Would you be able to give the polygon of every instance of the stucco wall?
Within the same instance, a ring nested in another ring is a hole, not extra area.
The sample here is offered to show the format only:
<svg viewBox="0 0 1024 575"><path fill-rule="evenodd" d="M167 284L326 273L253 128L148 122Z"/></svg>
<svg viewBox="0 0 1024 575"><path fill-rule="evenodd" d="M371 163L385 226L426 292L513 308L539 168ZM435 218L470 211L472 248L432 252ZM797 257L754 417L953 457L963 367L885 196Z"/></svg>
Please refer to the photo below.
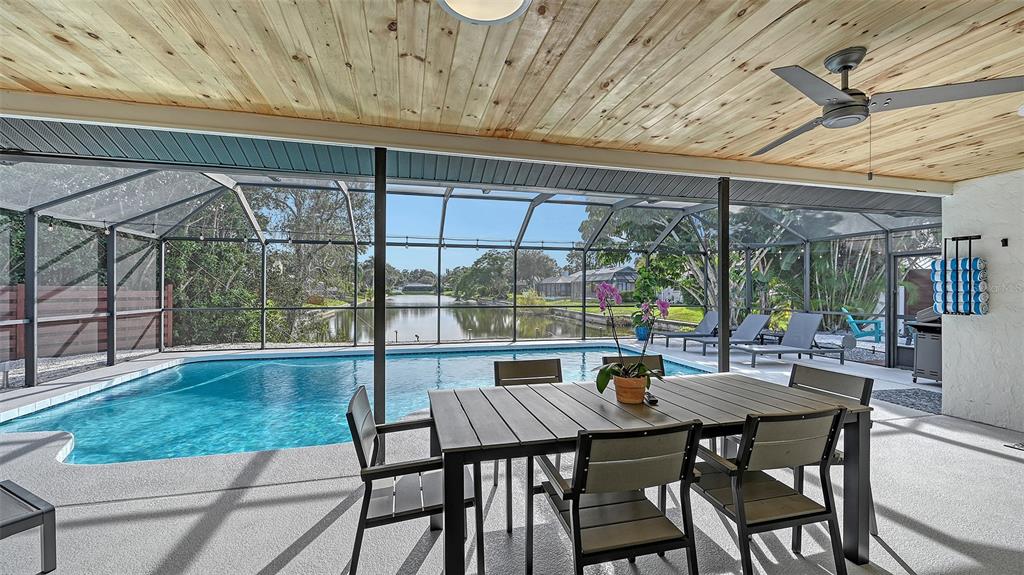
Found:
<svg viewBox="0 0 1024 575"><path fill-rule="evenodd" d="M943 413L1024 432L1024 169L957 183L953 195L943 200L943 237L982 234L982 239L974 243L974 254L988 259L991 312L984 316L943 316ZM1001 238L1009 238L1009 247L1001 247Z"/></svg>

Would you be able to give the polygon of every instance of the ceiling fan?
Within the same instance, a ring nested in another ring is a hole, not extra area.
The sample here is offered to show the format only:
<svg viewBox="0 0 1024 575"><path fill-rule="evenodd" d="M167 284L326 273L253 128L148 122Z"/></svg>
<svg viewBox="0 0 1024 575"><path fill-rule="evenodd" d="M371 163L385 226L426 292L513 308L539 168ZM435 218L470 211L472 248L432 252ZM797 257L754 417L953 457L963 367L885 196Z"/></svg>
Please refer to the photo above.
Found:
<svg viewBox="0 0 1024 575"><path fill-rule="evenodd" d="M1020 76L878 93L869 96L859 89L849 87L848 80L849 73L861 63L867 52L866 47L850 47L837 52L825 58L824 65L831 73L841 74L841 88L837 87L799 66L789 66L772 69L773 72L822 107L822 115L789 132L753 153L752 156L758 156L819 126L830 128L846 128L857 124L868 118L872 113L1015 92L1024 92L1024 76Z"/></svg>

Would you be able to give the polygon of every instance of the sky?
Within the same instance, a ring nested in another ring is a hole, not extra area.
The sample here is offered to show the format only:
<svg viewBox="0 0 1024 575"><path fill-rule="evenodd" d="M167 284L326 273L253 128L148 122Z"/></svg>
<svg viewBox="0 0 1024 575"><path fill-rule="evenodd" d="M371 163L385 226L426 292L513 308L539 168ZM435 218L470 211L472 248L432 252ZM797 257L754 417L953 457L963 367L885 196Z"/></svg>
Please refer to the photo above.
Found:
<svg viewBox="0 0 1024 575"><path fill-rule="evenodd" d="M515 240L528 208L528 202L492 201L454 198L449 201L446 216L445 236L448 240L469 243L477 239L507 242ZM438 236L442 199L437 197L389 195L387 210L387 234L392 242L408 236L410 241L436 241ZM586 206L550 204L541 204L534 212L523 242L540 241L570 242L579 240L579 225L586 217ZM432 270L436 268L437 248L413 248L389 247L388 252L388 263L400 269L424 268ZM471 265L486 249L462 249L450 248L443 251L442 270ZM548 251L548 255L564 266L567 251Z"/></svg>

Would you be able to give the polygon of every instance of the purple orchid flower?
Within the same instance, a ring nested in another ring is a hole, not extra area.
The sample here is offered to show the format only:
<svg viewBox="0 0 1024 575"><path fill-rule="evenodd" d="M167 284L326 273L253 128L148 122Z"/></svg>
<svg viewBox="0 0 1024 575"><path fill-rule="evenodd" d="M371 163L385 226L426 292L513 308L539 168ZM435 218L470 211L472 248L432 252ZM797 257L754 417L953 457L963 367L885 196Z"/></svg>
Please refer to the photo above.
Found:
<svg viewBox="0 0 1024 575"><path fill-rule="evenodd" d="M661 318L667 318L668 316L670 306L668 302L662 299L658 299L656 303L660 312Z"/></svg>

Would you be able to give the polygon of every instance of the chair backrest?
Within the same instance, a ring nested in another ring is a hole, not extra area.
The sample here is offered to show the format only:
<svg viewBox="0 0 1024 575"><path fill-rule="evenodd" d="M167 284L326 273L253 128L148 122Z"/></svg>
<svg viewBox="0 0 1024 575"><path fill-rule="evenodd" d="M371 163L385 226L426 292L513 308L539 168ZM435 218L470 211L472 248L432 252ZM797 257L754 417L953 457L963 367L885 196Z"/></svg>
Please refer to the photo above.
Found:
<svg viewBox="0 0 1024 575"><path fill-rule="evenodd" d="M629 491L664 485L686 478L692 479L694 466L702 425L699 419L684 423L638 429L603 431L579 431L573 481L573 492L579 494Z"/></svg>
<svg viewBox="0 0 1024 575"><path fill-rule="evenodd" d="M562 374L560 358L546 359L499 361L494 361L494 381L496 386L522 385L544 383L560 383L562 379Z"/></svg>
<svg viewBox="0 0 1024 575"><path fill-rule="evenodd" d="M790 468L813 464L824 464L831 458L846 411L845 407L838 407L830 409L787 414L747 415L737 465L741 470L754 471Z"/></svg>
<svg viewBox="0 0 1024 575"><path fill-rule="evenodd" d="M803 389L855 399L865 406L869 405L873 386L873 379L866 377L832 371L794 363L789 383L790 387Z"/></svg>
<svg viewBox="0 0 1024 575"><path fill-rule="evenodd" d="M624 365L628 365L642 362L649 369L655 371L659 374L664 375L665 371L663 355L644 355L643 357L639 356L604 356L601 363L605 365L612 363L620 363Z"/></svg>
<svg viewBox="0 0 1024 575"><path fill-rule="evenodd" d="M858 324L850 311L846 307L841 307L841 311L845 314L845 320L849 328L855 333L862 332Z"/></svg>
<svg viewBox="0 0 1024 575"><path fill-rule="evenodd" d="M792 313L784 336L781 345L791 347L803 349L808 349L813 345L816 334L822 321L822 315L814 313Z"/></svg>
<svg viewBox="0 0 1024 575"><path fill-rule="evenodd" d="M376 456L377 438L376 426L365 386L359 386L356 392L350 400L347 412L347 418L353 442L361 468L365 469L373 465Z"/></svg>
<svg viewBox="0 0 1024 575"><path fill-rule="evenodd" d="M695 333L710 333L718 328L719 320L719 314L717 310L708 310L694 330Z"/></svg>
<svg viewBox="0 0 1024 575"><path fill-rule="evenodd" d="M768 323L770 319L770 315L756 314L751 314L746 316L731 337L738 341L751 341L755 339L765 327Z"/></svg>

